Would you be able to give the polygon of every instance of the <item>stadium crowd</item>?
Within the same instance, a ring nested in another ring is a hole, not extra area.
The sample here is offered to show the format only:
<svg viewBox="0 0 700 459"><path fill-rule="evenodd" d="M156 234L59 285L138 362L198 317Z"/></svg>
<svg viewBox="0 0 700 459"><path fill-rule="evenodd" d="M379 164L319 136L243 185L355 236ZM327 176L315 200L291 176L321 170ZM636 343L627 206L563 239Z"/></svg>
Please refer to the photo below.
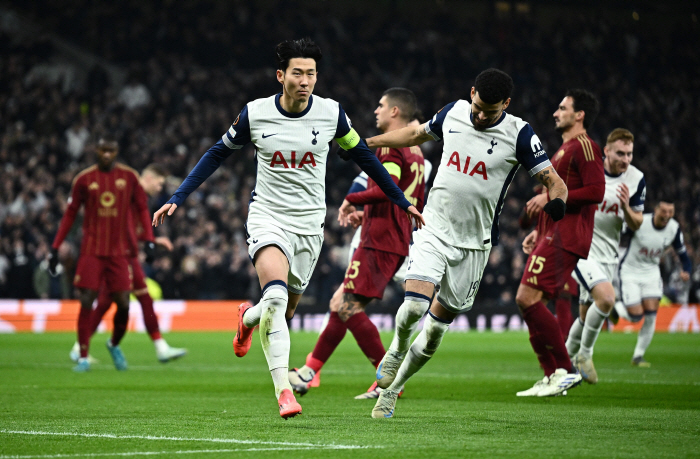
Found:
<svg viewBox="0 0 700 459"><path fill-rule="evenodd" d="M700 67L698 22L676 23L670 17L650 25L649 21L574 14L563 20L554 14L502 14L490 9L456 12L439 3L397 21L394 2L374 9L368 17L354 9L337 7L331 14L332 2L320 2L299 13L292 2L247 3L211 2L124 2L69 6L41 0L16 6L22 14L54 33L21 39L7 32L0 33L0 130L0 298L68 298L74 295L69 281L79 246L79 224L60 253L66 271L60 278L50 278L43 263L67 202L72 180L79 171L95 162L92 152L97 135L109 132L120 138L120 160L138 170L155 161L171 173L163 194L152 201L152 209L164 203L205 151L226 131L246 101L271 95L280 89L274 77L274 44L284 39L311 35L324 52L315 94L339 100L363 137L376 134L373 111L385 87L403 86L415 91L424 114L430 116L446 103L467 96L477 72L493 65L510 73L516 81L515 95L508 111L530 121L551 155L561 143L551 118L567 87L586 87L601 100L601 114L589 133L601 144L611 129L624 126L636 135L634 164L646 173L649 205L660 199L673 201L695 268L690 301L700 301L700 168L698 164L700 84L695 72ZM185 207L155 233L170 236L176 247L172 253L162 253L146 272L161 285L164 298L196 299L259 298L259 287L246 251L244 225L256 171L254 151L250 146L233 156L185 202ZM525 258L520 245L525 233L517 223L525 202L533 195L532 183L522 169L511 186L500 220L502 243L492 251L475 307L512 307ZM336 224L337 209L359 169L331 153L327 178L327 213L324 249L301 308L325 307L344 275L350 233ZM126 70L128 77L122 84L102 66L65 73L64 57L54 44L55 35ZM669 295L683 291L683 286L673 282L676 265L671 257L664 265ZM424 148L425 157L437 167L441 148L434 141ZM385 298L395 308L401 302Z"/></svg>

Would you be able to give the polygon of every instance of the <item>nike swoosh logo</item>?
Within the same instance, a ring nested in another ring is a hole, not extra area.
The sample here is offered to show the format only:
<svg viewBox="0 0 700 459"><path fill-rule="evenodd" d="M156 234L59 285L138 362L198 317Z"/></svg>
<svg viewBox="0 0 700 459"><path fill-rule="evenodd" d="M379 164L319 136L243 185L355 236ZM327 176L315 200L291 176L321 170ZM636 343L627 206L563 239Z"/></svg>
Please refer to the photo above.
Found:
<svg viewBox="0 0 700 459"><path fill-rule="evenodd" d="M459 131L454 131L450 129L448 132L451 133L462 133Z"/></svg>
<svg viewBox="0 0 700 459"><path fill-rule="evenodd" d="M384 363L380 363L379 367L377 368L376 377L377 380L383 379L385 377L382 375L380 375L380 372L382 368L383 364Z"/></svg>
<svg viewBox="0 0 700 459"><path fill-rule="evenodd" d="M272 134L268 135L262 134L262 137L263 139L273 136L278 134Z"/></svg>
<svg viewBox="0 0 700 459"><path fill-rule="evenodd" d="M269 336L280 332L282 330L277 330L279 331L270 332L266 332L266 335Z"/></svg>

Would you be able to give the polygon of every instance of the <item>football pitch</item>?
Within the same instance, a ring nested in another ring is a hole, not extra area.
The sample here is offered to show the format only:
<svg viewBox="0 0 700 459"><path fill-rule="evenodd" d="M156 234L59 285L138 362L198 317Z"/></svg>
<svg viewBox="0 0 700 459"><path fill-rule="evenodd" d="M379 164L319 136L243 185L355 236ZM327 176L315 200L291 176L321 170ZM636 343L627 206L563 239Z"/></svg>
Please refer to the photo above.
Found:
<svg viewBox="0 0 700 459"><path fill-rule="evenodd" d="M316 458L561 457L700 457L700 335L657 334L646 356L652 368L642 369L629 366L636 335L602 333L598 341L594 358L601 382L594 386L584 384L560 398L517 398L514 392L528 388L542 375L525 333L448 333L434 358L409 383L392 419L373 419L369 416L375 400L354 400L373 382L373 371L349 333L321 373L321 385L299 399L304 414L286 421L279 416L272 384L256 331L251 352L244 358L236 358L231 348L232 333L171 333L166 337L172 345L190 349L186 358L166 364L157 363L152 345L145 334L126 334L122 347L129 363L128 371L116 372L104 346L108 335L95 335L91 354L100 360L88 374L74 374L68 356L75 335L58 333L0 335L0 458L119 457L293 457ZM292 333L292 365L301 366L316 341L316 333ZM391 335L383 334L386 345Z"/></svg>

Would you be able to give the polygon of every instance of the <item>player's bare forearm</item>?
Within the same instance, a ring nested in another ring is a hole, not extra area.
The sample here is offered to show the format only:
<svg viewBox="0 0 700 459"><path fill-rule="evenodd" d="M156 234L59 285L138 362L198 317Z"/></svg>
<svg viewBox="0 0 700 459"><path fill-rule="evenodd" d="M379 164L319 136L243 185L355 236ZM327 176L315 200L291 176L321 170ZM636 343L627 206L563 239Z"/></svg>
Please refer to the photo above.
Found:
<svg viewBox="0 0 700 459"><path fill-rule="evenodd" d="M623 210L624 215L624 219L627 225L632 231L636 231L640 228L643 221L643 212L636 212L632 210L628 207L624 207Z"/></svg>
<svg viewBox="0 0 700 459"><path fill-rule="evenodd" d="M552 166L549 166L536 174L536 177L540 183L546 187L548 191L550 201L558 198L565 202L567 201L568 194L568 190L565 183L557 173Z"/></svg>
<svg viewBox="0 0 700 459"><path fill-rule="evenodd" d="M418 145L433 139L427 132L424 124L416 127L410 126L383 134L366 139L367 144L370 149L373 149L381 147L396 148L408 147Z"/></svg>

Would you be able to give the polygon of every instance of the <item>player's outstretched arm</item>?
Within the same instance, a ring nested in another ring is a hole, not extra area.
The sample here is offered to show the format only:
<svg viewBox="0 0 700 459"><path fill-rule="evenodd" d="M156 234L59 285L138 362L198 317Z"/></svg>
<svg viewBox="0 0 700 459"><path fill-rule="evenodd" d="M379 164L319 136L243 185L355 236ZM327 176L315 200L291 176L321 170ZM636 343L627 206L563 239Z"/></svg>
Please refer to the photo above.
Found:
<svg viewBox="0 0 700 459"><path fill-rule="evenodd" d="M397 148L408 147L421 144L429 140L433 140L433 137L428 134L424 124L416 127L410 126L366 139L367 144L370 149L382 147Z"/></svg>
<svg viewBox="0 0 700 459"><path fill-rule="evenodd" d="M543 206L542 210L551 216L554 221L559 221L564 217L566 210L566 202L568 195L568 190L565 183L551 165L536 174L536 178L547 188L550 200Z"/></svg>
<svg viewBox="0 0 700 459"><path fill-rule="evenodd" d="M166 216L170 216L174 213L177 208L177 204L171 203L166 203L158 210L154 214L152 225L153 227L157 227L163 223Z"/></svg>

